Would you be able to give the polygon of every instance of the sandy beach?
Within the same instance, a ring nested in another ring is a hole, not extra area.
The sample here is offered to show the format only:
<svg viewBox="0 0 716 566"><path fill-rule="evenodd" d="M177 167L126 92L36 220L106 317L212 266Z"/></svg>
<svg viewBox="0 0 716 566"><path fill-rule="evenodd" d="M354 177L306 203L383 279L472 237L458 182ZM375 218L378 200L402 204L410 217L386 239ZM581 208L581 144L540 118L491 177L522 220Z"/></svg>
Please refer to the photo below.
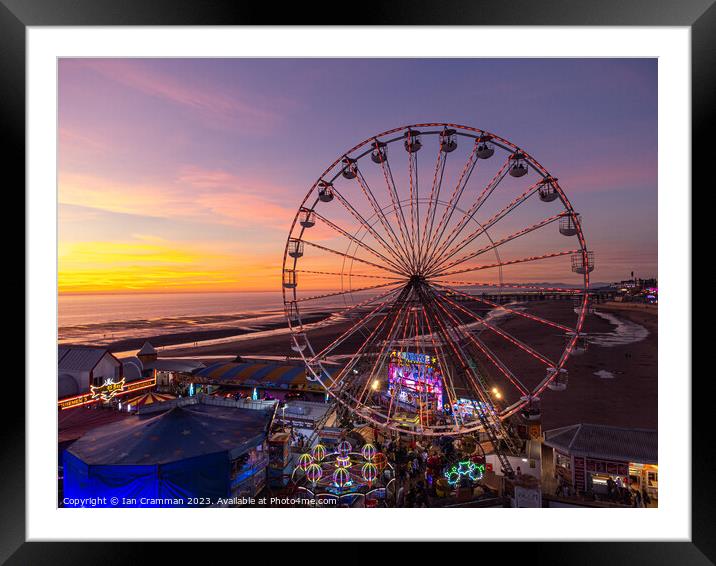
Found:
<svg viewBox="0 0 716 566"><path fill-rule="evenodd" d="M645 328L649 333L645 339L627 344L608 347L592 344L584 354L572 357L568 363L570 377L568 389L563 392L547 391L543 397L543 429L547 430L580 422L618 426L656 429L658 421L658 360L657 355L658 333L658 308L616 303L609 303L596 306L597 312L611 313ZM603 324L596 315L590 315L586 324L587 332L596 333ZM595 374L601 370L615 376L605 378Z"/></svg>
<svg viewBox="0 0 716 566"><path fill-rule="evenodd" d="M568 362L569 383L565 392L545 390L542 396L543 428L547 430L580 422L647 428L657 428L657 356L658 322L657 307L616 303L598 304L595 313L589 314L583 329L591 338L586 352L571 356ZM275 329L262 335L245 335L219 343L199 344L195 347L165 348L162 355L196 357L209 361L230 355L254 356L295 356L288 345L288 333ZM564 332L515 315L507 315L496 324L550 359L556 359L563 349ZM527 387L534 387L545 375L545 366L530 356L522 353L493 332L485 330L479 335L484 343L503 360ZM574 321L574 312L570 301L545 301L526 305L527 312L567 326ZM350 326L347 321L314 329L310 334L312 344L318 350ZM516 390L498 378L493 368L484 367L505 393L505 401L511 403L519 397ZM336 350L336 354L352 352L362 340L357 336Z"/></svg>

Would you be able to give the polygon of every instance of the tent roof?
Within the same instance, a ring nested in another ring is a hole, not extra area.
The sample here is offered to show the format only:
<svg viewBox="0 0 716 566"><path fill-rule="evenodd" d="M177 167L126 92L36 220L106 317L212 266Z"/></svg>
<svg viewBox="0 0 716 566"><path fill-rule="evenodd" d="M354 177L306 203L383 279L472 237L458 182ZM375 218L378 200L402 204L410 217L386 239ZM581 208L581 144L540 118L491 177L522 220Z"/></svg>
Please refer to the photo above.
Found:
<svg viewBox="0 0 716 566"><path fill-rule="evenodd" d="M144 394L131 399L126 400L125 403L129 404L133 407L136 407L154 404L163 402L168 400L175 399L175 396L167 394L163 394L150 391Z"/></svg>
<svg viewBox="0 0 716 566"><path fill-rule="evenodd" d="M195 404L175 407L159 413L140 414L89 432L72 445L69 451L88 465L156 465L221 452L229 453L236 457L264 439L274 411L235 408L203 404Z"/></svg>
<svg viewBox="0 0 716 566"><path fill-rule="evenodd" d="M261 362L262 363L252 362L217 362L199 371L196 375L210 380L219 384L251 386L268 386L280 388L288 388L292 386L301 386L312 389L322 390L320 383L306 379L304 366Z"/></svg>
<svg viewBox="0 0 716 566"><path fill-rule="evenodd" d="M643 463L658 463L658 436L656 430L623 428L603 425L585 424L577 424L566 427L545 431L545 444L569 455L577 455L610 460Z"/></svg>
<svg viewBox="0 0 716 566"><path fill-rule="evenodd" d="M129 418L129 414L124 412L100 408L77 407L70 410L59 411L58 418L58 442L63 443L76 440L89 431L110 423Z"/></svg>

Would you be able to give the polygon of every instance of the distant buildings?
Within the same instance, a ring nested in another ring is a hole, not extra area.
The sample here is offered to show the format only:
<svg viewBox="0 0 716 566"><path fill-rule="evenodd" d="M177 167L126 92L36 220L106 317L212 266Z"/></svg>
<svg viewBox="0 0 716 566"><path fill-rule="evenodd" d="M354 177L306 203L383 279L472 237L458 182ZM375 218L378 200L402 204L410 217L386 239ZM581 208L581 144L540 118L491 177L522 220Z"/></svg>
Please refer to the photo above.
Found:
<svg viewBox="0 0 716 566"><path fill-rule="evenodd" d="M204 367L203 363L190 360L166 358L158 358L156 350L150 343L146 342L135 356L119 359L105 348L89 346L62 346L58 348L58 409L65 410L93 404L100 405L119 403L127 394L153 388L163 391L172 391L179 386L180 377L188 377L198 370Z"/></svg>
<svg viewBox="0 0 716 566"><path fill-rule="evenodd" d="M98 386L108 380L116 381L122 378L122 363L106 349L89 347L69 346L58 348L58 396L61 398L88 392L92 386Z"/></svg>
<svg viewBox="0 0 716 566"><path fill-rule="evenodd" d="M613 287L619 290L622 302L638 302L650 304L658 304L658 282L656 278L641 279L633 278L634 279L624 280L612 284Z"/></svg>
<svg viewBox="0 0 716 566"><path fill-rule="evenodd" d="M154 375L156 379L156 386L159 391L172 391L177 392L182 386L184 381L206 366L201 362L187 359L158 357L157 351L151 343L145 342L136 355L122 360L125 367L135 368L144 376Z"/></svg>
<svg viewBox="0 0 716 566"><path fill-rule="evenodd" d="M58 409L65 410L96 403L110 403L113 399L127 394L154 386L154 377L144 378L140 372L128 371L125 375L125 365L105 348L85 346L60 346L58 350Z"/></svg>

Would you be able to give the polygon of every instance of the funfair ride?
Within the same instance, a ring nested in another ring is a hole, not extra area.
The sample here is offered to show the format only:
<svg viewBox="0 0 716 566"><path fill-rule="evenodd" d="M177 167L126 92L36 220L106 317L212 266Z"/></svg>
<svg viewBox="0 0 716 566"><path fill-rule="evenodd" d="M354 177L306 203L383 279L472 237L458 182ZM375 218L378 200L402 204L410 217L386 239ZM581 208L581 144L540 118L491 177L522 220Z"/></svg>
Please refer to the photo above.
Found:
<svg viewBox="0 0 716 566"><path fill-rule="evenodd" d="M393 468L385 456L369 443L364 444L359 450L355 450L348 440L343 440L330 450L321 444L316 444L310 451L300 455L291 476L291 482L296 488L310 499L326 500L334 499L341 503L354 504L356 499L371 500L385 499L391 486L395 482Z"/></svg>
<svg viewBox="0 0 716 566"><path fill-rule="evenodd" d="M587 249L580 218L554 176L523 149L501 137L477 128L444 123L423 123L392 129L371 137L349 149L328 166L307 193L294 218L285 249L283 265L284 303L294 349L305 361L308 378L320 382L330 396L355 413L358 419L381 429L426 436L485 433L494 444L510 440L502 421L519 412L528 419L539 413L539 398L547 388L560 392L567 386L566 360L583 342L582 328L589 306L589 276L594 267L593 252ZM547 316L509 299L527 295L540 298L567 298L564 309ZM496 322L500 313L536 328L517 334ZM543 343L546 335L559 337L555 344ZM418 156L428 153L435 157L418 162Z"/></svg>

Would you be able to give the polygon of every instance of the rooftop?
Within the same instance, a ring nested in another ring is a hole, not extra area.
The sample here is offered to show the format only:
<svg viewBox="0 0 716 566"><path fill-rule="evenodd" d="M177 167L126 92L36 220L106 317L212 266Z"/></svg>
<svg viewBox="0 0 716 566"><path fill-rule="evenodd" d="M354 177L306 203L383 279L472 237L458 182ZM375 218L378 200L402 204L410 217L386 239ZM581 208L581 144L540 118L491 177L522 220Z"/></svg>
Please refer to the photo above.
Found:
<svg viewBox="0 0 716 566"><path fill-rule="evenodd" d="M236 457L260 442L267 433L273 414L273 410L252 410L198 403L181 406L168 402L168 410L127 417L120 421L90 431L72 445L68 451L89 465L157 465L220 452L228 452L232 457Z"/></svg>
<svg viewBox="0 0 716 566"><path fill-rule="evenodd" d="M218 362L198 371L196 375L210 382L222 385L261 386L284 388L296 387L310 389L323 390L318 382L307 380L305 366L276 363L251 361L253 362Z"/></svg>
<svg viewBox="0 0 716 566"><path fill-rule="evenodd" d="M544 432L545 444L556 449L565 454L620 461L657 464L658 460L658 437L657 430L625 428L581 423Z"/></svg>
<svg viewBox="0 0 716 566"><path fill-rule="evenodd" d="M87 346L63 346L58 348L58 369L66 371L91 371L97 365L104 355L109 353L106 348Z"/></svg>
<svg viewBox="0 0 716 566"><path fill-rule="evenodd" d="M147 341L148 342L145 342L141 348L137 353L139 355L150 355L157 354L156 350L151 343Z"/></svg>

